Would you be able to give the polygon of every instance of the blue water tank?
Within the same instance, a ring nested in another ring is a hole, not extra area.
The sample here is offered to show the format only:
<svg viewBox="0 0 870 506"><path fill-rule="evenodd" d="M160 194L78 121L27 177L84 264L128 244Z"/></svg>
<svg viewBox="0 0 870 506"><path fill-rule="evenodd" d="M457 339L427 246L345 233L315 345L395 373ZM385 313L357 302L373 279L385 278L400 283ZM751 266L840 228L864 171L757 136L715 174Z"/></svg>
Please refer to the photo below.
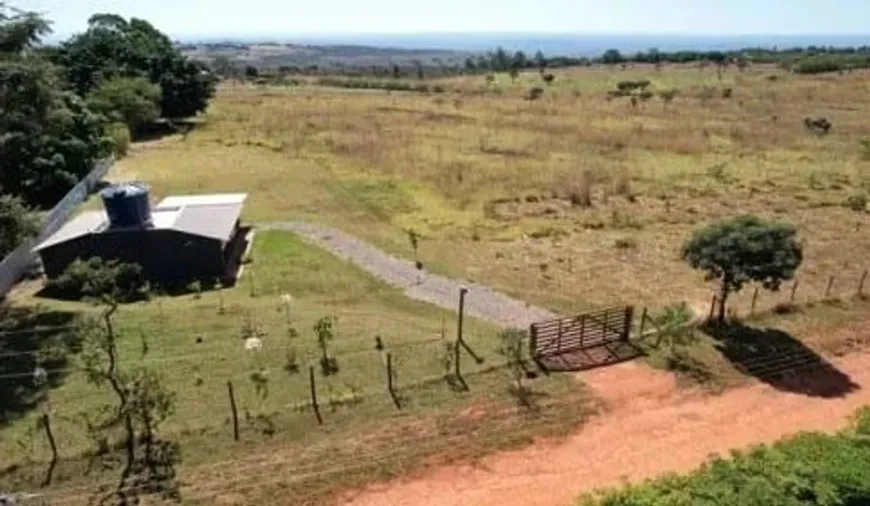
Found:
<svg viewBox="0 0 870 506"><path fill-rule="evenodd" d="M147 185L133 182L113 185L103 190L101 194L109 220L110 228L148 227L152 225L152 220L150 206L150 191Z"/></svg>

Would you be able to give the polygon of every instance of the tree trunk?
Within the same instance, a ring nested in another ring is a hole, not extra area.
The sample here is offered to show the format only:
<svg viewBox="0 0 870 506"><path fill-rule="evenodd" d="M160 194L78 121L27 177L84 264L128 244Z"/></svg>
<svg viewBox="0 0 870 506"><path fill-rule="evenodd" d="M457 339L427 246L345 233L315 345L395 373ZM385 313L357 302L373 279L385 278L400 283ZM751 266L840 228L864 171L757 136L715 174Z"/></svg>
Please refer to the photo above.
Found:
<svg viewBox="0 0 870 506"><path fill-rule="evenodd" d="M725 323L726 309L726 304L727 298L730 292L727 280L723 282L718 301L718 323Z"/></svg>

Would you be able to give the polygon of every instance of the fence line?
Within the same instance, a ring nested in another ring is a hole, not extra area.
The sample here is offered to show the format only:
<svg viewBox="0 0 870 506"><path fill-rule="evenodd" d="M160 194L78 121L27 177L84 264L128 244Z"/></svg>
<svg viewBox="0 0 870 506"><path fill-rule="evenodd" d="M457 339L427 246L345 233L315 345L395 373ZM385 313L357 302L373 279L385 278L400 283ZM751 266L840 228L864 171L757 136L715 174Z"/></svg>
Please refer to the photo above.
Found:
<svg viewBox="0 0 870 506"><path fill-rule="evenodd" d="M94 190L97 184L108 172L114 164L114 159L107 159L98 162L93 170L73 187L51 210L38 236L21 244L0 262L0 298L5 297L24 275L37 261L38 255L32 251L35 246L59 230L70 217L78 205L85 201Z"/></svg>

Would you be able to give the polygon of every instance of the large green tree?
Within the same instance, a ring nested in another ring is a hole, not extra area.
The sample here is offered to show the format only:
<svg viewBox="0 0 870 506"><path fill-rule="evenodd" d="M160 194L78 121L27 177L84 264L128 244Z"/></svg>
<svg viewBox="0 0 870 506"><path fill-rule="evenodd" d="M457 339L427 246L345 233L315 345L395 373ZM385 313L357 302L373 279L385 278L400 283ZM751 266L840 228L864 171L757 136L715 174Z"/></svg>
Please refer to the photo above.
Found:
<svg viewBox="0 0 870 506"><path fill-rule="evenodd" d="M104 119L88 110L83 101L73 93L61 90L57 69L42 58L35 49L41 37L50 31L48 23L36 14L22 12L0 4L0 123L0 192L20 197L30 204L45 207L51 207L83 176L91 170L96 160L107 155L111 149L111 142L104 134Z"/></svg>
<svg viewBox="0 0 870 506"><path fill-rule="evenodd" d="M140 132L142 127L155 121L160 115L161 88L144 78L117 78L105 81L88 96L88 104L90 109L105 116L112 121L125 123L134 135Z"/></svg>
<svg viewBox="0 0 870 506"><path fill-rule="evenodd" d="M802 262L802 246L797 240L795 227L790 224L768 221L749 214L713 223L694 232L682 249L682 258L694 268L705 271L708 280L718 280L720 284L720 293L718 297L718 318L721 323L725 318L726 302L730 294L739 292L747 282L757 282L767 289L777 290L783 281L791 279Z"/></svg>
<svg viewBox="0 0 870 506"><path fill-rule="evenodd" d="M97 14L90 18L87 30L64 43L54 57L55 61L64 67L71 87L80 95L86 96L106 82L118 78L144 78L161 87L160 110L163 116L169 118L180 118L193 116L205 109L214 93L217 79L204 64L188 59L176 48L168 37L146 21L135 18L128 20L114 14Z"/></svg>

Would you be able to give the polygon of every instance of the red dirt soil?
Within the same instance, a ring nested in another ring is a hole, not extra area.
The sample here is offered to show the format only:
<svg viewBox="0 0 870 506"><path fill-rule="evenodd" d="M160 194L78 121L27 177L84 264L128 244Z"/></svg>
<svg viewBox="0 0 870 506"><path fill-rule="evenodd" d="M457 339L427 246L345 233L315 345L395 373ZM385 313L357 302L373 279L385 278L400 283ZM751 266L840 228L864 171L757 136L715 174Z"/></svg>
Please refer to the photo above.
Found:
<svg viewBox="0 0 870 506"><path fill-rule="evenodd" d="M345 497L347 506L561 506L570 504L582 493L657 476L669 472L685 472L696 468L712 455L775 440L804 431L834 431L843 427L857 408L870 404L870 375L870 353L857 353L832 362L840 371L849 376L858 387L842 397L824 398L779 391L764 383L731 390L716 396L699 392L678 391L671 375L653 371L642 364L628 363L581 374L581 379L595 390L609 408L585 425L575 434L559 441L541 441L527 448L492 455L475 464L449 466L428 471L420 475L373 486Z"/></svg>

